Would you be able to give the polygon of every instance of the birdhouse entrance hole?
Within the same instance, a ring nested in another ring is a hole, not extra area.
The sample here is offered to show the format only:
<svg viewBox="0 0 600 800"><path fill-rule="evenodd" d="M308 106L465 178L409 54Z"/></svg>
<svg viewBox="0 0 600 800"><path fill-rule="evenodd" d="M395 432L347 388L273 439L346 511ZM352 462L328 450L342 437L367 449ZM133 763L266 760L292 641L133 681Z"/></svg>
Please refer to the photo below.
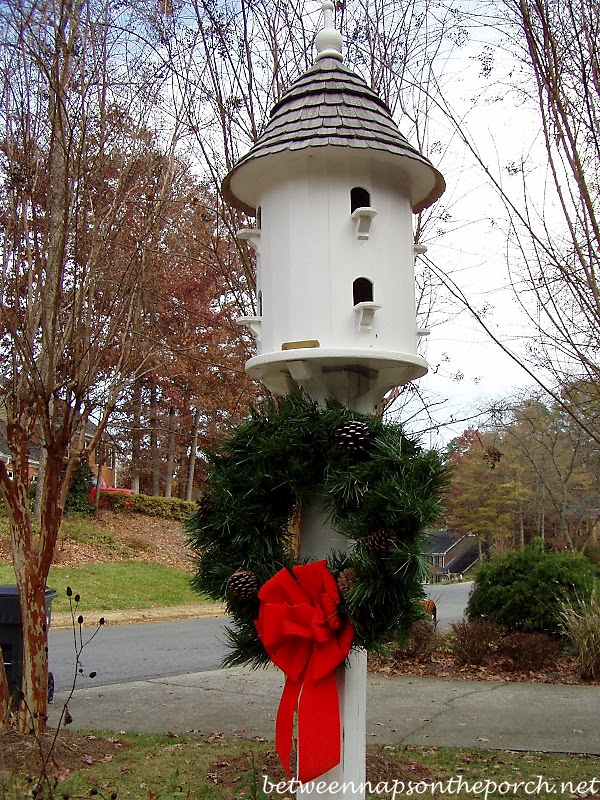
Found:
<svg viewBox="0 0 600 800"><path fill-rule="evenodd" d="M363 302L373 302L373 282L367 278L361 277L354 280L353 285L353 302L355 306Z"/></svg>
<svg viewBox="0 0 600 800"><path fill-rule="evenodd" d="M351 203L351 214L359 208L363 208L370 207L370 193L365 189L361 187L355 187L351 189L350 197Z"/></svg>

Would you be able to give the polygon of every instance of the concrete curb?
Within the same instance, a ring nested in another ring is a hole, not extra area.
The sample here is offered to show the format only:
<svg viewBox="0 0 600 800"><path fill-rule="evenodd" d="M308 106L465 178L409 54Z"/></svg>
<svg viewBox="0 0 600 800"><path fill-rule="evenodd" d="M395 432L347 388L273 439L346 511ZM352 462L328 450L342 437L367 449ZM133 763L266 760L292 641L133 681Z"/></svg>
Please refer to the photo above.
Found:
<svg viewBox="0 0 600 800"><path fill-rule="evenodd" d="M225 607L221 604L205 604L139 609L118 610L105 612L99 611L82 611L86 626L97 623L102 616L106 625L119 625L168 621L193 618L225 616ZM71 629L73 623L70 612L53 613L51 617L51 628L57 630Z"/></svg>

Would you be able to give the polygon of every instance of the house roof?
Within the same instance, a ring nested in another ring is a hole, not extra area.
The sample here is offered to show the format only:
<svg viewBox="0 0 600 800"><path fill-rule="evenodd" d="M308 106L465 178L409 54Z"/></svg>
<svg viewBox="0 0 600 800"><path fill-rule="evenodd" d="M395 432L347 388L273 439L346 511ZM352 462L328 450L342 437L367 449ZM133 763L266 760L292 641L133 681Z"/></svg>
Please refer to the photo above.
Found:
<svg viewBox="0 0 600 800"><path fill-rule="evenodd" d="M7 463L12 459L12 455L5 438L6 432L6 423L2 420L0 420L0 458ZM37 445L30 442L28 444L28 456L30 464L39 464L40 456L40 447Z"/></svg>
<svg viewBox="0 0 600 800"><path fill-rule="evenodd" d="M232 185L238 172L254 160L305 149L332 146L385 154L386 159L397 158L403 159L406 171L418 176L419 189L415 188L415 181L411 182L413 211L417 213L430 205L441 196L445 188L444 179L437 169L406 140L399 130L386 103L355 73L334 57L326 56L321 58L292 84L272 110L270 121L250 151L240 159L224 180L222 186L223 195L228 202L247 213L254 214L254 208L237 195Z"/></svg>
<svg viewBox="0 0 600 800"><path fill-rule="evenodd" d="M5 423L0 419L0 457L3 461L8 462L11 457L11 453L6 443L4 434L6 429Z"/></svg>
<svg viewBox="0 0 600 800"><path fill-rule="evenodd" d="M464 536L445 529L442 529L429 533L426 539L426 549L434 555L443 555L449 552Z"/></svg>
<svg viewBox="0 0 600 800"><path fill-rule="evenodd" d="M439 570L438 574L461 573L465 572L476 563L479 557L478 547L476 541L471 541L468 546L461 552L444 568Z"/></svg>

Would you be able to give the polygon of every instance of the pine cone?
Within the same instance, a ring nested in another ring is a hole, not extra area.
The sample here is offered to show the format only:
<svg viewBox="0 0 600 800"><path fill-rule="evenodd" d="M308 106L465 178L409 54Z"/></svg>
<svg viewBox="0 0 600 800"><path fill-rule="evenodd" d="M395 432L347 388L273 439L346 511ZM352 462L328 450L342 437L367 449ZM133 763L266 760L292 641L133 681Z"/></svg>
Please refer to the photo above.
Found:
<svg viewBox="0 0 600 800"><path fill-rule="evenodd" d="M354 568L350 567L343 570L338 577L338 586L341 596L345 598L354 585L357 576Z"/></svg>
<svg viewBox="0 0 600 800"><path fill-rule="evenodd" d="M381 528L370 535L367 546L370 552L377 557L384 557L388 555L397 540L397 536L395 530L391 528Z"/></svg>
<svg viewBox="0 0 600 800"><path fill-rule="evenodd" d="M258 592L258 580L256 575L251 571L240 568L231 575L228 581L227 588L235 598L246 601L256 599Z"/></svg>
<svg viewBox="0 0 600 800"><path fill-rule="evenodd" d="M355 452L360 452L365 450L369 439L369 427L366 422L359 420L349 420L338 427L335 431L334 436L338 444Z"/></svg>

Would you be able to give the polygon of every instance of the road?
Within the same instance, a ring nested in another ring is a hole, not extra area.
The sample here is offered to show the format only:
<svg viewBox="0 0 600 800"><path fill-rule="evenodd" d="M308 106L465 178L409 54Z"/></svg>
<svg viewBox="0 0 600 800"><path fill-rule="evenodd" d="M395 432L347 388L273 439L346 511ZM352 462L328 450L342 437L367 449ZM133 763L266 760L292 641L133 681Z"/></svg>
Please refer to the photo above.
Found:
<svg viewBox="0 0 600 800"><path fill-rule="evenodd" d="M73 676L72 632L50 630L50 658L59 678L55 702L49 707L50 725L57 726L65 702L69 702L73 729L88 730L191 733L273 738L276 714L284 680L278 669L252 670L246 668L214 669L225 650L222 629L223 619L205 618L176 622L105 626L84 653L84 674L72 699L67 687ZM598 687L426 678L410 675L395 678L376 673L368 675L366 712L367 742L393 746L453 747L600 754L598 731ZM470 587L466 585L430 586L427 593L438 603L442 626L459 617ZM88 680L87 671L98 670L97 679Z"/></svg>
<svg viewBox="0 0 600 800"><path fill-rule="evenodd" d="M444 584L440 583L436 584L431 584L425 587L427 596L435 602L437 607L437 615L438 629L443 632L449 629L452 622L458 622L463 618L468 599L473 583L471 582L464 583Z"/></svg>
<svg viewBox="0 0 600 800"><path fill-rule="evenodd" d="M80 659L84 671L78 678L78 688L106 685L213 670L220 667L227 650L224 618L203 617L189 620L122 625L104 625L93 640L84 647ZM57 689L64 690L72 683L75 671L75 652L73 630L55 630L49 629L49 669L54 675ZM89 637L94 630L85 628L83 632ZM89 672L96 672L94 679L89 678Z"/></svg>
<svg viewBox="0 0 600 800"><path fill-rule="evenodd" d="M190 674L218 669L228 651L225 632L226 618L204 617L190 620L104 626L83 650L80 659L83 671L78 677L77 688L97 687L156 678ZM49 629L49 666L54 675L57 691L66 690L72 683L76 668L73 630L55 630ZM452 622L462 619L471 584L436 584L426 587L427 595L435 601L438 608L438 628L445 631ZM88 638L94 630L84 629ZM97 673L93 679L88 678L91 671Z"/></svg>

